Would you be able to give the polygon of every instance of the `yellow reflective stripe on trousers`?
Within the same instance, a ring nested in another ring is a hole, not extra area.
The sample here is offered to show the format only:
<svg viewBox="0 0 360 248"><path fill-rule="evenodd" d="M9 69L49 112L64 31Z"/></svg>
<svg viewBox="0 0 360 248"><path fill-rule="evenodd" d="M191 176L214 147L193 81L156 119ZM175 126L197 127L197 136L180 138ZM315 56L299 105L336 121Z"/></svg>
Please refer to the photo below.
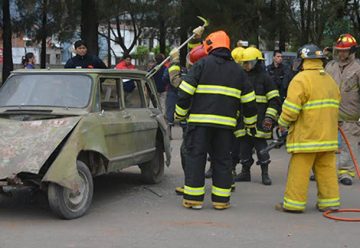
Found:
<svg viewBox="0 0 360 248"><path fill-rule="evenodd" d="M173 66L170 66L169 70L168 68L169 73L173 71L180 71L181 70L180 66L176 65L171 65Z"/></svg>
<svg viewBox="0 0 360 248"><path fill-rule="evenodd" d="M204 195L205 193L205 187L190 187L185 185L184 188L184 194L195 196L197 196Z"/></svg>
<svg viewBox="0 0 360 248"><path fill-rule="evenodd" d="M289 152L290 151L297 151L301 150L302 151L307 150L305 151L320 150L327 150L332 149L337 150L338 148L338 141L336 140L332 141L315 142L299 143L287 143L286 146Z"/></svg>
<svg viewBox="0 0 360 248"><path fill-rule="evenodd" d="M289 198L284 197L284 200L283 205L285 209L302 210L304 210L306 206L306 202L302 202L289 199Z"/></svg>
<svg viewBox="0 0 360 248"><path fill-rule="evenodd" d="M246 130L244 129L238 129L240 130L236 130L234 133L235 137L238 137L236 138L241 137L242 137L246 135Z"/></svg>
<svg viewBox="0 0 360 248"><path fill-rule="evenodd" d="M303 105L303 109L306 110L310 109L325 108L330 108L328 107L334 108L338 108L339 106L339 101L335 99L321 99L323 100L319 100L309 101Z"/></svg>
<svg viewBox="0 0 360 248"><path fill-rule="evenodd" d="M235 88L228 87L224 86L216 85L209 85L199 84L195 92L197 93L204 94L218 94L233 97L239 99L240 99L241 92L242 91Z"/></svg>
<svg viewBox="0 0 360 248"><path fill-rule="evenodd" d="M195 123L206 123L222 125L233 127L235 127L237 123L236 119L231 117L217 115L205 114L190 114L188 121L190 124L190 122Z"/></svg>
<svg viewBox="0 0 360 248"><path fill-rule="evenodd" d="M266 115L273 116L271 117L276 117L278 112L276 109L268 107L266 111Z"/></svg>
<svg viewBox="0 0 360 248"><path fill-rule="evenodd" d="M257 115L256 115L249 117L245 117L245 115L243 119L245 124L248 125L254 124L257 120Z"/></svg>
<svg viewBox="0 0 360 248"><path fill-rule="evenodd" d="M273 90L268 92L267 91L266 96L267 100L269 100L275 97L279 97L280 95L279 96L279 91L277 90Z"/></svg>
<svg viewBox="0 0 360 248"><path fill-rule="evenodd" d="M190 95L193 95L195 92L196 90L197 89L185 81L184 82L183 80L179 86L180 89L184 91Z"/></svg>
<svg viewBox="0 0 360 248"><path fill-rule="evenodd" d="M217 195L215 196L226 197L230 197L231 193L231 188L228 189L216 187L217 186L212 186L212 194Z"/></svg>
<svg viewBox="0 0 360 248"><path fill-rule="evenodd" d="M184 109L179 106L176 104L175 108L175 112L179 115L182 116L186 116L189 110L190 109Z"/></svg>
<svg viewBox="0 0 360 248"><path fill-rule="evenodd" d="M341 169L339 170L338 171L339 176L340 175L345 175L343 174L350 175L351 177L355 177L355 172L347 170Z"/></svg>
<svg viewBox="0 0 360 248"><path fill-rule="evenodd" d="M329 199L318 199L318 206L321 208L336 206L340 206L340 198L331 198Z"/></svg>
<svg viewBox="0 0 360 248"><path fill-rule="evenodd" d="M249 93L241 96L241 103L247 103L252 101L256 99L255 94L255 92L253 91Z"/></svg>
<svg viewBox="0 0 360 248"><path fill-rule="evenodd" d="M295 113L299 113L301 109L301 106L290 102L291 101L285 100L282 107L284 109L286 109Z"/></svg>
<svg viewBox="0 0 360 248"><path fill-rule="evenodd" d="M267 103L268 102L266 96L260 95L256 95L256 102L259 103Z"/></svg>
<svg viewBox="0 0 360 248"><path fill-rule="evenodd" d="M290 123L286 121L281 117L283 116L280 116L278 120L278 124L281 126L285 127L289 127Z"/></svg>

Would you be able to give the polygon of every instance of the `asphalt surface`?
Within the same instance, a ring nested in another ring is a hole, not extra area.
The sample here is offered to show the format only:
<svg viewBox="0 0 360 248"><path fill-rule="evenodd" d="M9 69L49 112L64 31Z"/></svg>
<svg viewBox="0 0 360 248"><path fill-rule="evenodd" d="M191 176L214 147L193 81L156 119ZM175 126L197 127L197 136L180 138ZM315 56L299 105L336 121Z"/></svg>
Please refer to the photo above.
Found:
<svg viewBox="0 0 360 248"><path fill-rule="evenodd" d="M231 198L232 208L220 212L211 208L210 196L211 180L207 180L207 193L204 208L198 211L185 209L181 205L181 198L174 193L174 187L183 184L183 175L180 163L179 147L181 143L179 129L175 129L173 134L176 139L172 141L173 157L171 166L165 170L164 180L158 185L142 185L138 168L131 168L122 173L99 177L94 180L95 189L93 203L88 213L81 218L69 221L57 219L50 210L45 197L40 194L33 196L26 192L20 192L11 198L0 196L0 248L35 247L137 247L141 248L210 247L328 247L359 247L360 223L338 222L324 218L315 208L316 198L316 182L310 182L308 205L305 214L291 214L274 211L274 205L280 201L284 190L289 156L284 149L271 151L272 161L270 172L273 182L272 186L261 185L260 169L257 165L252 168L252 182L236 183L237 187ZM351 187L341 186L342 208L360 208L360 184L358 178ZM345 215L355 217L354 213Z"/></svg>

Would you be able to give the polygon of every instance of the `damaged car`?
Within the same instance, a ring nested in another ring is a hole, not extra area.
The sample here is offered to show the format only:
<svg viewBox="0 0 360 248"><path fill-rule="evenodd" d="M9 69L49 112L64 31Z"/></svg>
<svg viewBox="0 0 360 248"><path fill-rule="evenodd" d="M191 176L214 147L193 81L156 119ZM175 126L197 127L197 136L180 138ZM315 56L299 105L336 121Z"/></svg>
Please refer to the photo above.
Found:
<svg viewBox="0 0 360 248"><path fill-rule="evenodd" d="M170 166L170 143L164 118L157 96L153 80L146 78L146 72L134 70L62 69L50 69L46 70L15 70L0 89L0 193L9 195L13 191L23 187L38 189L46 193L51 210L60 218L69 219L77 218L85 214L91 205L93 193L93 177L120 171L125 168L136 165L140 167L143 181L150 184L159 183L163 177L165 164Z"/></svg>

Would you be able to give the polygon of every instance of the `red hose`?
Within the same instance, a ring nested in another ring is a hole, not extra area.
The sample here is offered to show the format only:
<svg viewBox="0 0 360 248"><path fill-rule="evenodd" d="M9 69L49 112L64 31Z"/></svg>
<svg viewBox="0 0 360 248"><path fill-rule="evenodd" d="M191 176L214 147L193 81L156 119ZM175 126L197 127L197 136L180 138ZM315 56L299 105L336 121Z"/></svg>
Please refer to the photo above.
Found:
<svg viewBox="0 0 360 248"><path fill-rule="evenodd" d="M337 210L330 210L323 213L323 216L330 219L339 221L356 222L360 222L360 218L350 218L334 216L331 214L336 213L348 212L355 213L359 213L360 211L360 209L341 209ZM349 152L354 164L357 174L360 180L360 173L359 166L356 159L351 147L351 146L345 134L341 128L340 126L339 129L339 130L348 148Z"/></svg>
<svg viewBox="0 0 360 248"><path fill-rule="evenodd" d="M333 213L338 213L347 212L356 213L360 212L360 209L341 209L337 210L330 210L323 213L323 216L330 219L339 221L356 222L360 222L360 218L351 218L341 217L330 215Z"/></svg>

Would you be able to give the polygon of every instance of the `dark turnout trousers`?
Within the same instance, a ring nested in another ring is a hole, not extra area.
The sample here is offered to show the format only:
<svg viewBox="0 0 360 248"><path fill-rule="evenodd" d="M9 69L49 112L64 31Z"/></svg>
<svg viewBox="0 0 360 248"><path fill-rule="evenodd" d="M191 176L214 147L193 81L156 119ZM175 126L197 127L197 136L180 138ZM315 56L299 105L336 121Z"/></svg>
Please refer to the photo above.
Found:
<svg viewBox="0 0 360 248"><path fill-rule="evenodd" d="M184 199L194 201L202 202L205 194L205 167L207 159L207 154L209 153L212 161L213 171L212 202L226 203L229 202L232 182L232 176L231 171L232 167L231 150L233 139L233 131L230 129L214 127L189 125L187 131L184 142L185 151L182 155L186 160L185 174Z"/></svg>

